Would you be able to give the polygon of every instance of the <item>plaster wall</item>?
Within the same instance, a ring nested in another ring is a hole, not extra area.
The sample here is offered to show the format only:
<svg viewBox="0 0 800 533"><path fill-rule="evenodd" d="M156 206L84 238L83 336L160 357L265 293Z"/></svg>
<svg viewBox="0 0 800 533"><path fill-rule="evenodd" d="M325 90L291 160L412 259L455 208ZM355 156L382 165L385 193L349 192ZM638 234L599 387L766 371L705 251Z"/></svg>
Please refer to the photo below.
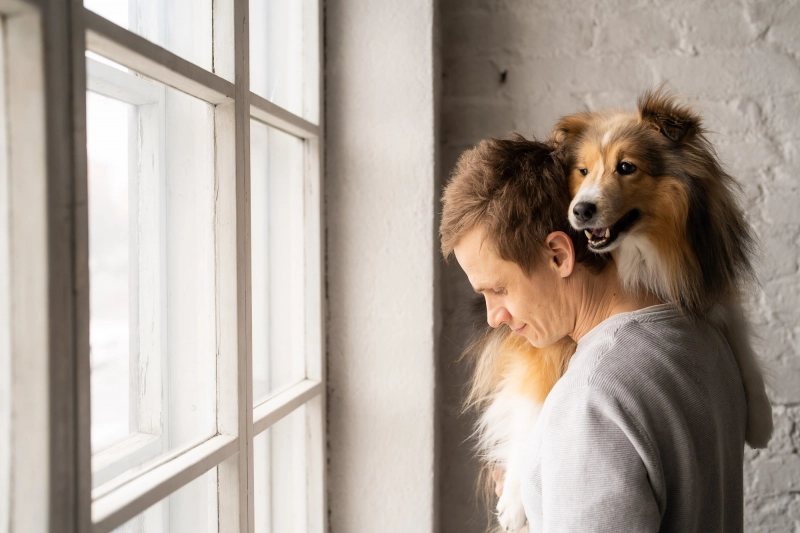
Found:
<svg viewBox="0 0 800 533"><path fill-rule="evenodd" d="M438 313L435 247L437 198L436 145L436 75L434 2L423 0L396 2L366 2L358 0L331 0L326 3L325 29L326 71L326 190L328 322L329 520L332 533L374 532L423 533L436 531L435 355Z"/></svg>
<svg viewBox="0 0 800 533"><path fill-rule="evenodd" d="M600 0L594 3L576 0L521 2L506 0L441 0L443 85L441 150L443 173L450 172L459 154L487 135L502 136L513 130L543 136L561 115L587 109L611 107L634 108L638 92L662 82L700 107L713 134L709 136L730 172L742 181L744 204L762 244L757 273L761 286L751 299L749 308L761 339L759 350L772 372L776 435L767 451L747 451L745 469L745 531L756 533L800 531L800 358L800 194L797 170L800 166L800 3L794 0L780 2L709 0L642 1ZM483 532L488 516L474 504L476 467L467 438L473 419L457 415L466 377L464 366L455 362L472 327L464 310L473 296L464 275L455 264L444 269L441 285L443 327L440 348L442 457L440 485L442 532Z"/></svg>

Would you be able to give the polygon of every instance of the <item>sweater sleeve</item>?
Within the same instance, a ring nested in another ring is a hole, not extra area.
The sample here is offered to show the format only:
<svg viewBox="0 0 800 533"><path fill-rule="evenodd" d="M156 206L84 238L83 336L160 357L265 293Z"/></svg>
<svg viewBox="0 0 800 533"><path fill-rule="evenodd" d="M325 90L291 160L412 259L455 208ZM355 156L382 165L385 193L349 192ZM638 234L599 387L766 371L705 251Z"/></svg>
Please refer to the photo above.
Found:
<svg viewBox="0 0 800 533"><path fill-rule="evenodd" d="M587 385L561 392L544 422L541 452L542 523L544 533L609 532L646 533L659 531L660 515L657 501L639 450L650 449L635 421L612 395Z"/></svg>

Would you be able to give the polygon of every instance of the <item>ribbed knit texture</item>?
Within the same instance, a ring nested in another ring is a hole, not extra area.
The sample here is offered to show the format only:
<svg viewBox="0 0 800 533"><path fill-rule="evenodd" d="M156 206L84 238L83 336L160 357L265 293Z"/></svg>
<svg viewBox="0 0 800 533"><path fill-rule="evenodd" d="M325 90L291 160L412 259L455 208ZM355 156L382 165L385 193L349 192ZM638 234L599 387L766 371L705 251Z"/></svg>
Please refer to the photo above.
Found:
<svg viewBox="0 0 800 533"><path fill-rule="evenodd" d="M688 323L672 306L661 305L614 316L601 323L581 339L567 371L550 393L527 445L521 491L531 533L577 533L584 532L741 533L743 528L743 458L746 412L746 400L737 364L724 337L708 323Z"/></svg>

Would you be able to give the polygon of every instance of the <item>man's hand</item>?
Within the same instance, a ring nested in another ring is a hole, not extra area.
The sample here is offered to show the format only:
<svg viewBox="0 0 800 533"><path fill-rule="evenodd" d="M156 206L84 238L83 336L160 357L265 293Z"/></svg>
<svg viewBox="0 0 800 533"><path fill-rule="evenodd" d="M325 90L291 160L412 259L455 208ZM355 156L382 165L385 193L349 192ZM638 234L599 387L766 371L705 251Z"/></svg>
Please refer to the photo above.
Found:
<svg viewBox="0 0 800 533"><path fill-rule="evenodd" d="M493 468L492 476L495 484L495 492L498 497L502 495L504 483L505 469L498 467Z"/></svg>

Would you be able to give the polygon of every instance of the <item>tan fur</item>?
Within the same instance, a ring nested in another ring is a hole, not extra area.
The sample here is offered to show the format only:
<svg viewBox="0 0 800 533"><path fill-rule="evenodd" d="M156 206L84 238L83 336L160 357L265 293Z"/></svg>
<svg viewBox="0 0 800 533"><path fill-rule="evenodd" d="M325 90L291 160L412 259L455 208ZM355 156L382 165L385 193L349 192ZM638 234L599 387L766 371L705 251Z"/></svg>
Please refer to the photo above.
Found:
<svg viewBox="0 0 800 533"><path fill-rule="evenodd" d="M670 296L697 285L693 278L699 275L699 267L692 251L687 242L685 223L688 215L689 205L687 194L684 185L672 178L666 178L659 181L652 190L645 192L646 187L641 187L639 191L632 191L633 195L650 196L646 202L652 207L652 218L645 221L639 230L653 245L669 273L669 290L659 297L670 301Z"/></svg>
<svg viewBox="0 0 800 533"><path fill-rule="evenodd" d="M464 354L474 366L470 388L464 405L466 409L484 410L504 388L542 405L555 384L565 372L577 345L572 339L566 338L549 347L536 349L524 337L512 333L507 327L489 329L466 350ZM489 505L495 498L493 472L498 465L491 461L482 460L477 488L479 499ZM489 531L500 531L489 524Z"/></svg>
<svg viewBox="0 0 800 533"><path fill-rule="evenodd" d="M549 347L538 349L532 346L526 338L513 334L505 327L488 330L484 336L476 342L472 350L466 351L474 357L474 370L469 392L465 402L467 408L483 408L501 388L510 387L514 392L538 402L543 403L553 386L563 374L576 347L575 342L567 338Z"/></svg>

